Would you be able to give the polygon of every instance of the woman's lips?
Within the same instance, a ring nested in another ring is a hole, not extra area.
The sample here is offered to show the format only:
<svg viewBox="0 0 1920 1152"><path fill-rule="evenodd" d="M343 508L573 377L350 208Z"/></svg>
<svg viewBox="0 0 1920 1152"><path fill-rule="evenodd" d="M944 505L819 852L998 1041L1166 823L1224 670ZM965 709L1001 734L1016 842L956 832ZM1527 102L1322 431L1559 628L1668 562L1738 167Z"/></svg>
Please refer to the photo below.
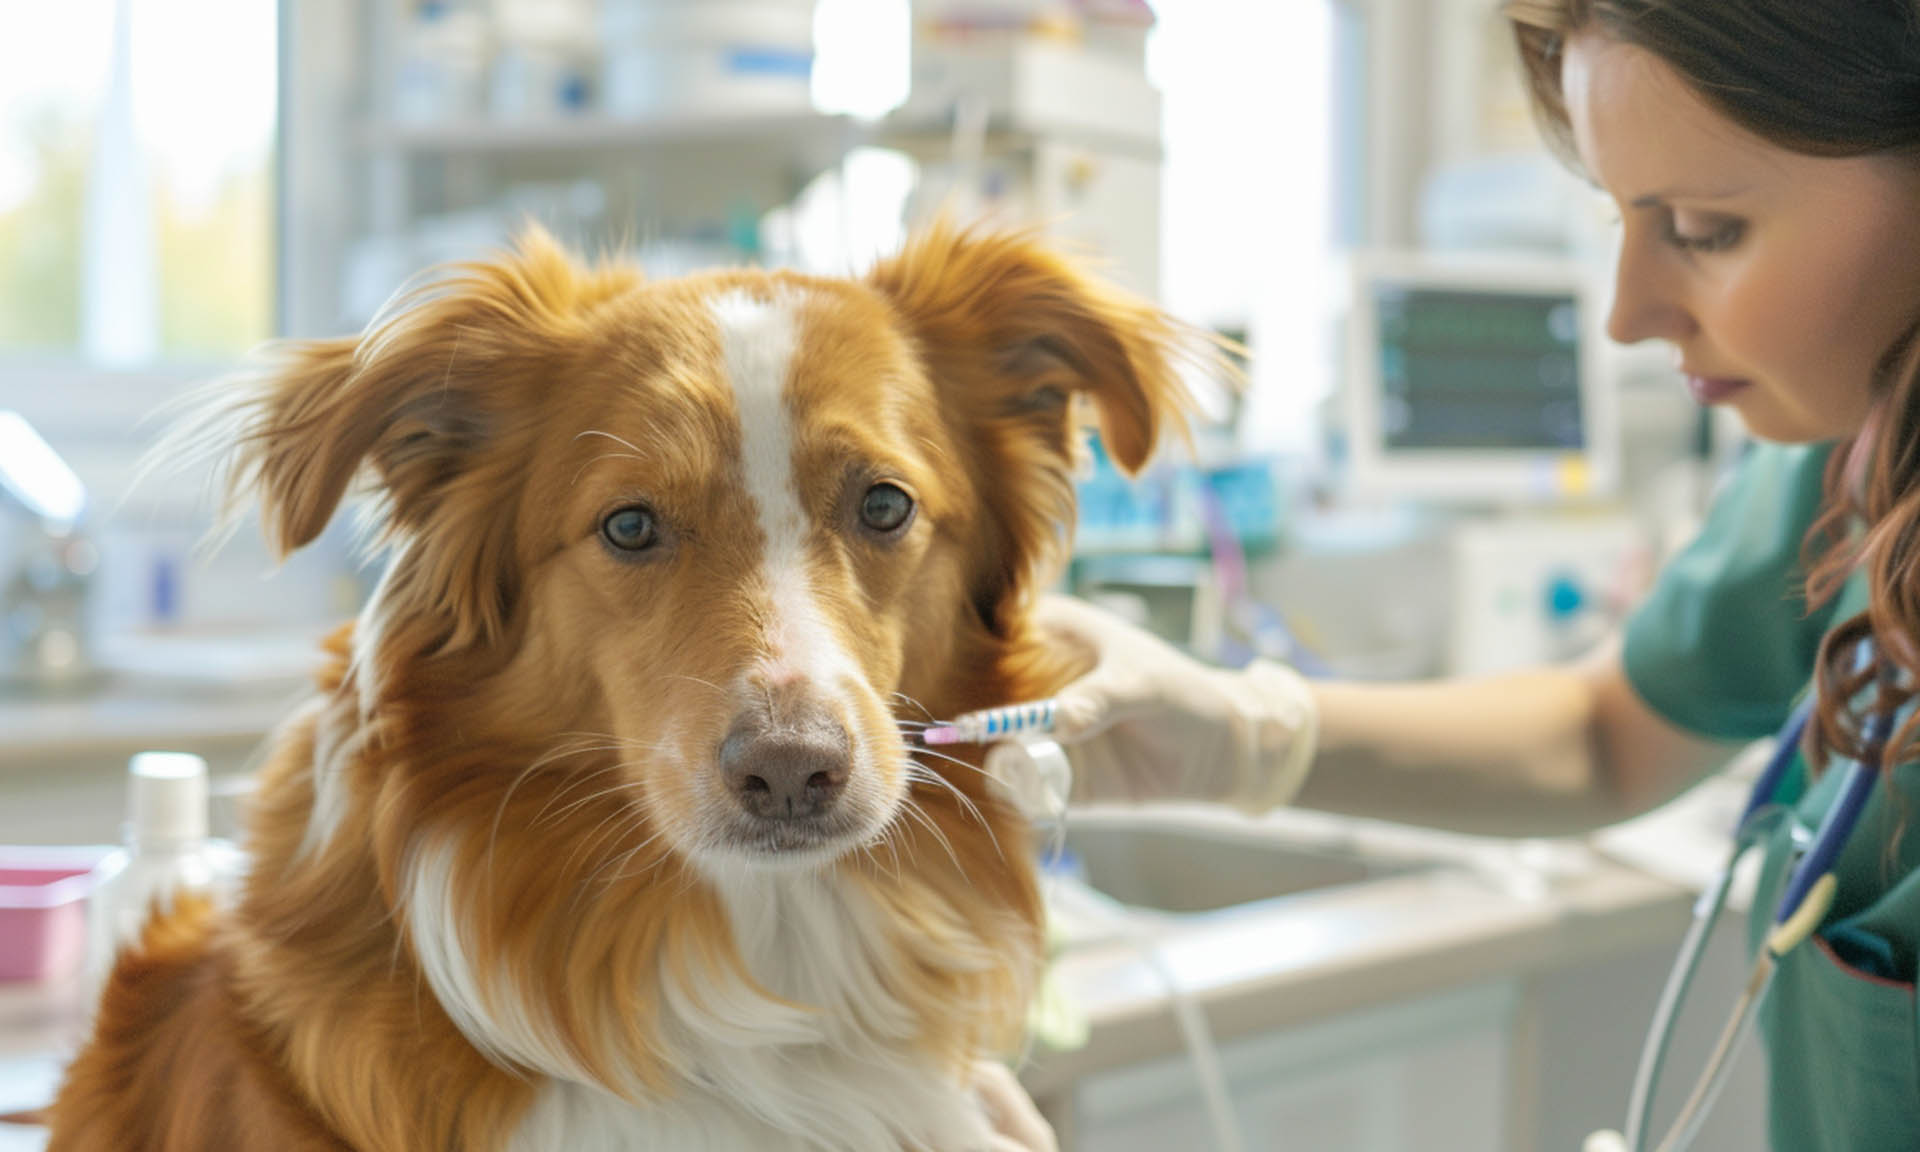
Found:
<svg viewBox="0 0 1920 1152"><path fill-rule="evenodd" d="M1749 385L1746 379L1710 377L1688 374L1684 377L1686 386L1695 401L1703 406L1720 403Z"/></svg>

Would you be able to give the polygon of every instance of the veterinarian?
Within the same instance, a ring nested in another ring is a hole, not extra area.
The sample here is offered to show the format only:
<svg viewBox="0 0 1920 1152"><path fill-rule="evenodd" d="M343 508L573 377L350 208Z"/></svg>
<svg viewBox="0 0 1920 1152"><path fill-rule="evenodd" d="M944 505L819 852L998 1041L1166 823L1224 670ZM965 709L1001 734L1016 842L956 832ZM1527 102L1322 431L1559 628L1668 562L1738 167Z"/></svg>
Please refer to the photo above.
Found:
<svg viewBox="0 0 1920 1152"><path fill-rule="evenodd" d="M1672 559L1617 636L1584 663L1484 679L1405 684L1309 682L1269 664L1238 672L1201 665L1137 629L1076 601L1046 604L1047 624L1091 651L1098 664L1062 694L1058 737L1069 747L1079 800L1210 798L1253 809L1280 802L1482 833L1540 835L1583 831L1651 809L1722 766L1742 744L1773 733L1815 682L1852 671L1850 635L1821 642L1846 622L1870 620L1875 658L1887 675L1920 676L1920 165L1920 3L1915 0L1512 0L1506 5L1539 117L1553 143L1619 207L1621 243L1609 335L1622 342L1666 341L1697 402L1733 409L1756 440L1717 494L1699 537ZM1837 867L1838 898L1809 941L1784 955L1760 1016L1772 1052L1770 1126L1775 1149L1859 1152L1920 1148L1920 1045L1913 996L1920 923L1920 734L1902 706L1874 794ZM1794 763L1786 783L1796 816L1773 832L1755 916L1772 912L1793 826L1817 826L1851 756L1849 693L1828 688L1812 723L1828 768Z"/></svg>

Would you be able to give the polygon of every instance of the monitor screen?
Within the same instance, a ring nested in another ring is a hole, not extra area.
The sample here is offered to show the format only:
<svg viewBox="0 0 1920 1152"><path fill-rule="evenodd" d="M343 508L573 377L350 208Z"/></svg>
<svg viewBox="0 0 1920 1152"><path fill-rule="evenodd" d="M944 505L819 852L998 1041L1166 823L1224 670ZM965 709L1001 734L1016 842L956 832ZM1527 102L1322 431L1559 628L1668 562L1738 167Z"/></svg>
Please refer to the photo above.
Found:
<svg viewBox="0 0 1920 1152"><path fill-rule="evenodd" d="M1368 261L1358 271L1352 303L1348 389L1355 484L1364 489L1424 498L1523 503L1596 495L1609 485L1615 451L1608 403L1594 366L1599 338L1584 282L1574 269L1557 265L1450 264L1430 258Z"/></svg>
<svg viewBox="0 0 1920 1152"><path fill-rule="evenodd" d="M1578 305L1570 294L1441 289L1397 283L1378 286L1378 301L1383 430L1386 449L1579 449L1583 442L1580 384Z"/></svg>

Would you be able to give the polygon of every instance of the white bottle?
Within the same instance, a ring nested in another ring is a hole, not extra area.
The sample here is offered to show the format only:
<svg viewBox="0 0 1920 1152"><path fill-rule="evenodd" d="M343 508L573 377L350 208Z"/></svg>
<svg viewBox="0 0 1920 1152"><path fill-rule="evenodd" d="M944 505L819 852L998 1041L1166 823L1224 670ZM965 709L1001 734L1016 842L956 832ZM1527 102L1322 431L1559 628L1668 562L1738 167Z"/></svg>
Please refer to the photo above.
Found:
<svg viewBox="0 0 1920 1152"><path fill-rule="evenodd" d="M191 892L218 898L231 898L244 869L244 858L231 842L208 838L208 769L202 757L185 753L141 752L129 761L128 817L123 846L101 865L102 880L90 899L89 920L90 965L97 977L104 980L121 948L138 940L151 913L169 908L177 896Z"/></svg>
<svg viewBox="0 0 1920 1152"><path fill-rule="evenodd" d="M990 745L982 766L988 778L1004 790L1004 794L1025 817L1034 822L1057 822L1064 817L1072 790L1072 767L1064 749L1058 743L1045 739L1003 740Z"/></svg>

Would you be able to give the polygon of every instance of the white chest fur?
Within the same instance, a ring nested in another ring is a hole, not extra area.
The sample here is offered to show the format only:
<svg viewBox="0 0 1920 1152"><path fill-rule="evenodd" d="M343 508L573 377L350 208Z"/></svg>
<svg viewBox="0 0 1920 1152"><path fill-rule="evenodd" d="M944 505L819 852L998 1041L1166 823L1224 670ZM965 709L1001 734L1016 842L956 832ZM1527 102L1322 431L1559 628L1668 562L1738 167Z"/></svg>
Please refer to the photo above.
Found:
<svg viewBox="0 0 1920 1152"><path fill-rule="evenodd" d="M511 1145L516 1152L550 1149L697 1152L895 1152L907 1146L938 1152L974 1152L988 1148L992 1137L972 1095L911 1052L915 1015L888 990L886 946L873 907L828 875L743 872L709 876L721 893L746 967L767 990L793 1003L772 1001L725 973L703 973L688 981L660 972L664 1011L663 1037L683 1084L673 1099L639 1108L601 1089L569 1079L550 1079Z"/></svg>

